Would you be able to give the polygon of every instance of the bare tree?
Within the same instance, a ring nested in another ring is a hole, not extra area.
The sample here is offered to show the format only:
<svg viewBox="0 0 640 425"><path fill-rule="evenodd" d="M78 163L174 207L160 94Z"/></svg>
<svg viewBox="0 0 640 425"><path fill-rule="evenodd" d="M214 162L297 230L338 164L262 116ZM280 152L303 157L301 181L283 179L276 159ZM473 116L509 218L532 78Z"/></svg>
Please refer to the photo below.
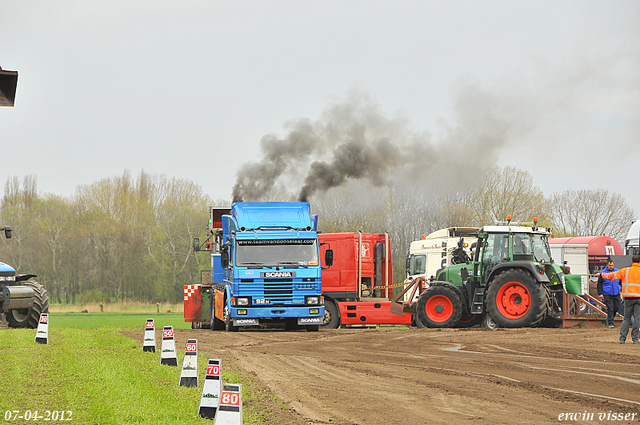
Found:
<svg viewBox="0 0 640 425"><path fill-rule="evenodd" d="M542 191L533 184L533 178L528 172L507 166L503 168L497 167L489 168L480 184L471 194L471 199L467 201L470 208L474 211L476 224L480 226L506 220L507 216L512 216L513 220L522 222L529 221L536 217L541 224L547 223L550 217L550 210Z"/></svg>
<svg viewBox="0 0 640 425"><path fill-rule="evenodd" d="M605 234L614 238L623 244L630 225L636 214L627 204L623 196L604 189L598 189L586 190L568 190L554 193L549 199L553 214L553 222L557 236L596 236Z"/></svg>

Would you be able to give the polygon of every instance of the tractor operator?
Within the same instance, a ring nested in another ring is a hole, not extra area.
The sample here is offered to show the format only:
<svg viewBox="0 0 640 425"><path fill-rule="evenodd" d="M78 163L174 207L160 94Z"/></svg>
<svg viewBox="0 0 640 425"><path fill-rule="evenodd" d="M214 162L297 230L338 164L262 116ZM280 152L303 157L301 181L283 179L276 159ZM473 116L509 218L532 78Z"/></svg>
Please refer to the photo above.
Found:
<svg viewBox="0 0 640 425"><path fill-rule="evenodd" d="M631 337L634 344L638 344L640 321L640 255L634 255L632 258L632 266L608 273L600 273L597 275L609 280L620 279L622 282L622 288L621 292L624 302L624 319L621 326L619 343L625 344L629 329L632 315L635 319L631 333Z"/></svg>

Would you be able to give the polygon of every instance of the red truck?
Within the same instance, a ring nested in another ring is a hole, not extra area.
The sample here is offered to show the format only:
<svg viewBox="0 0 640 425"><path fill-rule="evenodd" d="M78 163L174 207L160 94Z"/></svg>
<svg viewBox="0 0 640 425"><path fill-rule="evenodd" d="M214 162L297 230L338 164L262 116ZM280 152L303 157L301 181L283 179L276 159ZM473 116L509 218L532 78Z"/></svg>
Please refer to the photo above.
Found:
<svg viewBox="0 0 640 425"><path fill-rule="evenodd" d="M369 325L412 325L412 314L397 315L390 312L391 300L393 296L393 279L391 251L388 234L373 234L356 232L354 233L330 233L318 235L321 253L320 258L324 259L326 250L333 250L333 264L326 268L323 264L322 277L322 293L324 297L325 316L322 328L336 328L340 326Z"/></svg>

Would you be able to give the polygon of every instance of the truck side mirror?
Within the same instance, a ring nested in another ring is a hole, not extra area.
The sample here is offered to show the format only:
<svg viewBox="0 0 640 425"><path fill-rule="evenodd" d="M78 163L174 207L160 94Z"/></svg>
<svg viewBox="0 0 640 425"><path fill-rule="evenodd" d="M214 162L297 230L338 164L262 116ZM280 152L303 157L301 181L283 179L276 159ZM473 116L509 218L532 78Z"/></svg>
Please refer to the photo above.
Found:
<svg viewBox="0 0 640 425"><path fill-rule="evenodd" d="M331 249L327 249L325 252L325 257L324 264L325 262L325 267L331 267L333 264L333 250Z"/></svg>
<svg viewBox="0 0 640 425"><path fill-rule="evenodd" d="M5 233L5 237L8 239L12 238L12 229L8 226L7 225L4 229Z"/></svg>
<svg viewBox="0 0 640 425"><path fill-rule="evenodd" d="M228 245L224 245L221 250L221 265L223 269L225 269L229 267L229 258Z"/></svg>
<svg viewBox="0 0 640 425"><path fill-rule="evenodd" d="M200 251L200 245L199 238L194 238L193 241L193 247L194 251Z"/></svg>

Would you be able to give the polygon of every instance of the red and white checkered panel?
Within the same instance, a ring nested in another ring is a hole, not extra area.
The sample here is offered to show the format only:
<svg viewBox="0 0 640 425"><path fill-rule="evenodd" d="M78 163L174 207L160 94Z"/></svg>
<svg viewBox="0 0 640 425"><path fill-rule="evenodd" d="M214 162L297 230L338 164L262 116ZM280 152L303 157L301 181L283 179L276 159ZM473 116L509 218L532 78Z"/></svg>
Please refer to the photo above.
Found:
<svg viewBox="0 0 640 425"><path fill-rule="evenodd" d="M201 285L184 285L184 300L187 301L195 292L200 290Z"/></svg>
<svg viewBox="0 0 640 425"><path fill-rule="evenodd" d="M184 285L184 314L185 322L200 322L202 314L202 299L201 284L196 284L194 285Z"/></svg>

